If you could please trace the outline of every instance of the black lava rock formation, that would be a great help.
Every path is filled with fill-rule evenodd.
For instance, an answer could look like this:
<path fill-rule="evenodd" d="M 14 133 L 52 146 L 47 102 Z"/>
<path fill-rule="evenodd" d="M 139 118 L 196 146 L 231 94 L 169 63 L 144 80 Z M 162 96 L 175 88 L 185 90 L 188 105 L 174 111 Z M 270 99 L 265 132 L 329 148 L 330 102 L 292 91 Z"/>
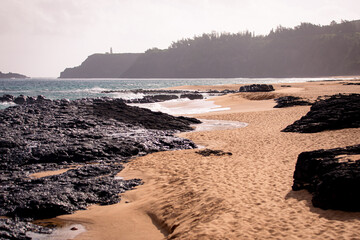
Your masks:
<path fill-rule="evenodd" d="M 299 120 L 296 121 L 281 131 L 285 132 L 289 132 L 310 133 L 319 132 L 327 130 L 341 129 L 346 128 L 355 128 L 360 127 L 360 94 L 356 94 L 344 95 L 340 94 L 338 95 L 334 95 L 327 99 L 323 100 L 319 100 L 314 103 L 311 108 L 309 112 Z"/>
<path fill-rule="evenodd" d="M 202 94 L 194 93 L 189 93 L 185 94 L 181 94 L 180 98 L 187 98 L 191 100 L 198 99 L 202 99 L 204 98 Z"/>
<path fill-rule="evenodd" d="M 48 218 L 86 208 L 90 204 L 113 204 L 120 200 L 119 194 L 140 184 L 142 180 L 136 179 L 125 181 L 114 177 L 123 168 L 121 164 L 127 161 L 132 157 L 159 151 L 194 148 L 195 144 L 192 141 L 173 136 L 175 132 L 192 130 L 189 124 L 200 123 L 197 119 L 182 117 L 177 117 L 136 107 L 128 106 L 119 99 L 84 99 L 72 101 L 64 100 L 57 100 L 53 101 L 42 97 L 34 98 L 27 97 L 25 103 L 5 109 L 0 111 L 0 177 L 1 181 L 0 192 L 0 216 L 8 216 L 10 222 L 18 219 L 24 223 L 16 226 L 27 226 L 25 222 L 35 219 Z M 66 168 L 77 165 L 77 167 L 62 174 L 35 179 L 29 178 L 29 174 L 36 172 Z M 17 236 L 21 231 L 15 228 L 10 231 L 0 229 L 10 236 Z M 33 103 L 27 100 L 34 99 Z"/>
<path fill-rule="evenodd" d="M 94 204 L 107 205 L 119 202 L 119 194 L 131 189 L 141 183 L 141 179 L 135 179 L 127 181 L 115 179 L 115 175 L 123 169 L 122 165 L 116 164 L 93 164 L 80 167 L 68 171 L 62 174 L 35 179 L 19 178 L 14 181 L 10 178 L 3 178 L 5 185 L 1 188 L 2 193 L 8 192 L 12 195 L 2 194 L 0 200 L 2 207 L 0 210 L 0 215 L 14 218 L 31 219 L 43 219 L 55 217 L 59 215 L 68 214 L 80 209 L 85 209 L 90 204 Z"/>
<path fill-rule="evenodd" d="M 14 100 L 14 96 L 7 94 L 6 94 L 1 97 L 0 98 L 0 102 L 13 102 Z"/>
<path fill-rule="evenodd" d="M 50 100 L 45 98 L 44 96 L 40 95 L 37 97 L 30 97 L 22 95 L 20 95 L 17 97 L 7 94 L 6 94 L 1 97 L 0 98 L 0 102 L 13 102 L 19 105 L 26 104 L 42 103 L 45 101 L 52 101 Z"/>
<path fill-rule="evenodd" d="M 305 189 L 313 193 L 313 197 L 312 202 L 314 206 L 324 209 L 335 209 L 349 211 L 360 211 L 360 194 L 359 190 L 360 186 L 360 145 L 355 145 L 344 148 L 340 148 L 325 150 L 320 150 L 301 153 L 298 157 L 294 174 L 294 182 L 292 188 L 295 191 Z"/>
<path fill-rule="evenodd" d="M 360 83 L 356 82 L 358 83 L 354 83 L 344 82 L 343 85 L 360 85 Z"/>
<path fill-rule="evenodd" d="M 140 98 L 130 99 L 123 99 L 117 100 L 126 103 L 152 103 L 168 101 L 174 99 L 187 98 L 191 100 L 198 99 L 203 99 L 208 96 L 216 96 L 228 94 L 238 92 L 230 90 L 216 91 L 208 91 L 200 92 L 196 91 L 176 90 L 153 90 L 136 89 L 132 90 L 113 90 L 101 91 L 105 94 L 124 93 L 129 93 L 140 94 L 144 95 Z M 51 101 L 40 94 L 37 98 L 21 95 L 17 97 L 7 94 L 0 97 L 0 102 L 13 102 L 19 105 L 25 104 L 29 104 L 38 103 L 45 101 Z"/>
<path fill-rule="evenodd" d="M 248 85 L 242 86 L 240 87 L 239 92 L 267 92 L 274 91 L 274 89 L 272 85 L 262 84 L 251 84 L 253 85 Z"/>
<path fill-rule="evenodd" d="M 285 97 L 280 97 L 275 99 L 277 105 L 274 106 L 274 108 L 281 108 L 297 106 L 302 106 L 311 105 L 311 103 L 307 101 L 303 100 L 299 97 L 289 96 L 283 96 Z"/>

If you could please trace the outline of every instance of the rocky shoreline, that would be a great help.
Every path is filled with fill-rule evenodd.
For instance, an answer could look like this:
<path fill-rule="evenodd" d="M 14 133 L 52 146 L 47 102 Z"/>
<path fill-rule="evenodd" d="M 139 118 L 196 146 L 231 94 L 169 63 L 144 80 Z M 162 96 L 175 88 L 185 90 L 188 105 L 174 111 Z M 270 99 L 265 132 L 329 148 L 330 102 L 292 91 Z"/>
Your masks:
<path fill-rule="evenodd" d="M 109 90 L 100 92 L 106 94 L 112 94 L 121 93 L 126 94 L 130 93 L 139 95 L 142 97 L 130 99 L 120 99 L 125 103 L 151 103 L 160 102 L 177 99 L 184 99 L 186 98 L 190 100 L 200 99 L 204 99 L 210 96 L 220 96 L 232 93 L 247 92 L 265 92 L 274 91 L 273 85 L 259 84 L 253 84 L 251 85 L 246 85 L 239 88 L 239 90 L 232 90 L 226 89 L 221 91 L 215 90 L 199 91 L 177 90 L 168 90 L 158 89 L 154 90 L 144 89 L 122 90 Z M 0 97 L 0 102 L 9 102 L 17 104 L 31 104 L 39 101 L 45 100 L 44 96 L 32 97 L 21 95 L 16 97 L 8 94 L 6 94 Z"/>
<path fill-rule="evenodd" d="M 359 203 L 360 197 L 358 190 L 360 186 L 360 144 L 343 148 L 328 149 L 324 149 L 308 152 L 303 152 L 298 155 L 295 171 L 293 176 L 294 180 L 292 188 L 295 191 L 306 189 L 313 194 L 312 202 L 313 206 L 325 209 L 332 209 L 348 211 L 360 211 Z M 331 96 L 325 96 L 325 99 L 319 98 L 312 106 L 309 112 L 304 116 L 281 131 L 285 132 L 314 133 L 349 128 L 360 128 L 360 94 L 338 94 Z"/>
<path fill-rule="evenodd" d="M 2 183 L 0 190 L 0 216 L 7 217 L 0 220 L 0 239 L 27 239 L 26 231 L 47 232 L 51 230 L 32 226 L 30 222 L 35 219 L 51 218 L 63 214 L 68 214 L 80 209 L 84 209 L 90 204 L 97 204 L 106 205 L 115 203 L 120 201 L 119 194 L 142 183 L 141 179 L 123 180 L 115 177 L 123 168 L 122 164 L 131 158 L 159 151 L 196 148 L 195 144 L 189 140 L 173 136 L 178 131 L 187 131 L 192 130 L 190 124 L 201 123 L 197 119 L 182 117 L 177 117 L 136 107 L 128 106 L 120 99 L 101 98 L 97 99 L 84 99 L 71 101 L 65 100 L 50 100 L 43 97 L 36 97 L 30 102 L 26 101 L 19 105 L 0 110 L 0 139 L 1 167 L 0 176 Z M 76 167 L 61 174 L 34 179 L 29 177 L 30 173 L 68 168 L 71 166 Z"/>

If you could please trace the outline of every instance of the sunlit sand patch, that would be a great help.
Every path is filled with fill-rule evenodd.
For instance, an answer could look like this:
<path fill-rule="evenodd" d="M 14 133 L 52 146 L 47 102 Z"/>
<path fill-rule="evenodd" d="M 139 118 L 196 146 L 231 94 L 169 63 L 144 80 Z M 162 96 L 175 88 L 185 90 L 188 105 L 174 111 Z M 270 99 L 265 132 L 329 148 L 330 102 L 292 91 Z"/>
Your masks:
<path fill-rule="evenodd" d="M 275 93 L 289 93 L 287 94 L 293 93 L 297 93 L 305 90 L 305 88 L 291 87 L 286 88 L 280 89 L 275 91 Z"/>
<path fill-rule="evenodd" d="M 360 160 L 360 154 L 357 154 L 353 155 L 341 155 L 337 156 L 338 161 L 341 162 L 355 162 Z"/>

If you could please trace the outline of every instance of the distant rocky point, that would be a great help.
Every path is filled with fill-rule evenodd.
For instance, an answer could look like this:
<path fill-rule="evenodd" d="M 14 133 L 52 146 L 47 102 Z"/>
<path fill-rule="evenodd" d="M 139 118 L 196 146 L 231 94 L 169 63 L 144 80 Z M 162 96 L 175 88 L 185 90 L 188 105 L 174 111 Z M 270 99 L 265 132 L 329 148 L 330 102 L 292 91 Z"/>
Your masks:
<path fill-rule="evenodd" d="M 21 74 L 9 72 L 10 73 L 2 73 L 0 70 L 0 78 L 29 78 L 26 76 Z"/>

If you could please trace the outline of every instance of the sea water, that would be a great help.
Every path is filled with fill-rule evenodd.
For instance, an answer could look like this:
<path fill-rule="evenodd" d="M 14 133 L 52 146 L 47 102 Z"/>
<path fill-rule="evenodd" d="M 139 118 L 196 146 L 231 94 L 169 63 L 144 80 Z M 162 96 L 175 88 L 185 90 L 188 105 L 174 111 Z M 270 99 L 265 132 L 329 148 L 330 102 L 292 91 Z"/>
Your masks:
<path fill-rule="evenodd" d="M 67 99 L 71 100 L 91 97 L 92 98 L 100 97 L 121 98 L 129 99 L 134 98 L 141 98 L 142 94 L 126 93 L 106 93 L 106 91 L 115 91 L 137 89 L 155 89 L 164 88 L 187 85 L 211 85 L 234 84 L 260 84 L 283 83 L 291 83 L 311 81 L 334 80 L 337 78 L 228 78 L 206 79 L 68 79 L 46 78 L 30 78 L 28 79 L 0 79 L 0 96 L 7 94 L 15 96 L 23 95 L 28 96 L 35 96 L 42 95 L 50 99 Z M 0 108 L 5 108 L 14 105 L 13 103 L 0 103 Z"/>

